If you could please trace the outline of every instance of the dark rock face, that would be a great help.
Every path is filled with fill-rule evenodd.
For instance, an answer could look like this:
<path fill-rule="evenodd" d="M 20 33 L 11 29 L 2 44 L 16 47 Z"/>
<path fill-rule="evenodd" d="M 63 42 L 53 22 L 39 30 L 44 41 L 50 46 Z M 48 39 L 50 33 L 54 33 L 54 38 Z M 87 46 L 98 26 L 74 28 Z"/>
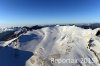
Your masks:
<path fill-rule="evenodd" d="M 29 32 L 30 28 L 31 27 L 24 26 L 23 28 L 27 29 Z"/>
<path fill-rule="evenodd" d="M 96 34 L 96 36 L 100 36 L 100 30 L 98 30 Z"/>
<path fill-rule="evenodd" d="M 43 26 L 36 25 L 31 27 L 24 26 L 23 28 L 27 29 L 29 31 L 35 30 L 43 28 Z"/>
<path fill-rule="evenodd" d="M 92 39 L 90 39 L 88 43 L 89 43 L 88 46 L 90 50 L 90 47 L 96 46 L 95 45 L 93 42 L 95 41 Z"/>
<path fill-rule="evenodd" d="M 0 33 L 0 41 L 6 41 L 10 39 L 9 37 L 11 37 L 14 33 L 16 31 L 8 31 Z"/>
<path fill-rule="evenodd" d="M 44 27 L 36 25 L 34 26 L 33 26 L 29 29 L 31 30 L 35 30 L 43 28 Z"/>

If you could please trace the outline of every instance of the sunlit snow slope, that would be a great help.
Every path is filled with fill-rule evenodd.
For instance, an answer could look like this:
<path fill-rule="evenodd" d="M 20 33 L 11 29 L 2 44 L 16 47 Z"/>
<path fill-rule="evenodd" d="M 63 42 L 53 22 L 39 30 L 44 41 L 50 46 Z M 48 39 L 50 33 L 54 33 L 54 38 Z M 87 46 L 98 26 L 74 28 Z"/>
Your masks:
<path fill-rule="evenodd" d="M 6 47 L 6 46 L 23 51 L 28 51 L 33 53 L 33 54 L 30 58 L 26 60 L 25 65 L 22 66 L 100 66 L 100 37 L 95 35 L 99 29 L 99 28 L 93 30 L 91 29 L 84 29 L 74 26 L 57 26 L 59 25 L 52 27 L 47 27 L 40 29 L 30 31 L 26 31 L 28 32 L 22 34 L 19 36 L 8 41 L 4 42 L 4 44 L 1 44 L 1 46 Z M 10 64 L 17 61 L 13 61 L 13 62 L 9 62 L 10 66 L 12 65 Z M 3 50 L 4 51 L 1 47 L 0 52 Z M 1 61 L 0 63 L 0 66 L 2 65 Z M 20 58 L 22 57 L 17 57 Z M 10 59 L 8 60 L 10 61 Z M 14 60 L 16 60 L 15 58 Z M 6 64 L 5 66 L 7 66 Z M 20 59 L 19 60 L 20 62 Z"/>

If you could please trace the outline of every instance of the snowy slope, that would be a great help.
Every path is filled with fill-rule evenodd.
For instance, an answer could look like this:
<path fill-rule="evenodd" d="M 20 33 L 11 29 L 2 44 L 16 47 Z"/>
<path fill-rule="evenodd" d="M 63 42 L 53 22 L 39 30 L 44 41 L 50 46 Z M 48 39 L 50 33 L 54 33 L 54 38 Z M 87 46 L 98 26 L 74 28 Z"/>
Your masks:
<path fill-rule="evenodd" d="M 17 37 L 5 42 L 5 43 L 0 45 L 1 46 L 5 47 L 6 46 L 11 47 L 18 50 L 23 51 L 31 52 L 34 54 L 26 60 L 25 65 L 26 66 L 100 66 L 100 37 L 99 37 L 95 35 L 99 28 L 93 30 L 91 29 L 84 29 L 74 26 L 62 26 L 56 25 L 58 26 L 51 27 L 47 27 L 40 29 L 29 31 L 26 32 Z M 12 63 L 16 62 L 15 61 L 13 62 L 9 62 L 9 64 Z M 92 39 L 92 42 L 88 42 L 91 41 Z M 1 62 L 0 65 L 2 64 Z M 1 48 L 0 50 L 1 52 Z"/>

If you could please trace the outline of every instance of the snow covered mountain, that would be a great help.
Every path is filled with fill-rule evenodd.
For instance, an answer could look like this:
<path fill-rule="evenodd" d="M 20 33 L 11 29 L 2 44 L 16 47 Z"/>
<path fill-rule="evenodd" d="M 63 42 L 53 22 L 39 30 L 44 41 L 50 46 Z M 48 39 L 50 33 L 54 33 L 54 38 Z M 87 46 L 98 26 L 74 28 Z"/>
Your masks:
<path fill-rule="evenodd" d="M 100 66 L 100 37 L 99 32 L 100 28 L 90 29 L 85 29 L 81 27 L 81 28 L 74 25 L 72 26 L 61 26 L 57 25 L 55 26 L 46 26 L 42 28 L 41 26 L 36 26 L 31 28 L 27 27 L 19 28 L 16 30 L 14 29 L 12 33 L 10 30 L 10 33 L 6 32 L 7 34 L 2 37 L 5 38 L 6 39 L 0 40 L 0 66 Z M 1 35 L 2 36 L 3 32 L 2 31 L 0 37 Z M 98 32 L 98 36 L 97 34 Z M 2 39 L 1 37 L 0 38 Z"/>

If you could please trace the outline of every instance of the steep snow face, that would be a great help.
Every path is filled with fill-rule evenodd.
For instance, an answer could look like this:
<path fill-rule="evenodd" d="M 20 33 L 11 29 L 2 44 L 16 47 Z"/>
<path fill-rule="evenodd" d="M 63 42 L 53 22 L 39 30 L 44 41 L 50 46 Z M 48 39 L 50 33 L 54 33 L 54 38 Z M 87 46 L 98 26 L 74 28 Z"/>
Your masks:
<path fill-rule="evenodd" d="M 91 30 L 93 29 L 84 29 L 74 26 L 60 26 L 58 25 L 54 27 L 46 27 L 44 28 L 31 31 L 28 31 L 28 32 L 21 35 L 15 39 L 11 39 L 15 41 L 11 41 L 11 40 L 5 43 L 9 43 L 7 44 L 3 44 L 3 46 L 7 46 L 7 45 L 11 47 L 16 48 L 20 50 L 28 51 L 33 53 L 34 55 L 29 58 L 26 62 L 25 66 L 100 66 L 99 63 L 100 65 L 100 37 L 98 37 L 95 35 L 97 31 L 98 30 L 99 30 L 99 28 L 97 29 Z"/>

